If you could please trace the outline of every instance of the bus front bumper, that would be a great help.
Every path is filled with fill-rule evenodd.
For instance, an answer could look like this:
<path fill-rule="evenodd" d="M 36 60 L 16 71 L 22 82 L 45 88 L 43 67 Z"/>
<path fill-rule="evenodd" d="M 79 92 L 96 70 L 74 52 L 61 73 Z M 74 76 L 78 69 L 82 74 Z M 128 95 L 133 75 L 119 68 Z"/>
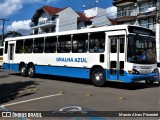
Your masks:
<path fill-rule="evenodd" d="M 136 81 L 146 80 L 157 81 L 158 79 L 158 74 L 156 73 L 152 73 L 150 74 L 127 74 L 127 81 L 125 82 L 130 83 Z"/>

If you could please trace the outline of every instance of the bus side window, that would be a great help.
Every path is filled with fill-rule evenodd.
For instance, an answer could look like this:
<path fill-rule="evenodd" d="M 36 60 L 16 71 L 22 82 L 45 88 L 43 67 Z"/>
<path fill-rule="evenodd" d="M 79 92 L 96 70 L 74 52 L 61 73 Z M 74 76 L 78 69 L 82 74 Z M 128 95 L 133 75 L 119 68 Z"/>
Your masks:
<path fill-rule="evenodd" d="M 125 39 L 124 38 L 120 38 L 120 53 L 124 53 L 124 51 Z"/>
<path fill-rule="evenodd" d="M 8 52 L 8 41 L 6 41 L 5 44 L 5 49 L 4 53 L 7 54 Z"/>
<path fill-rule="evenodd" d="M 88 40 L 88 34 L 80 34 L 76 35 L 73 35 L 72 51 L 74 53 L 86 53 L 87 52 Z"/>
<path fill-rule="evenodd" d="M 16 53 L 23 53 L 23 40 L 17 40 L 16 43 Z"/>
<path fill-rule="evenodd" d="M 36 53 L 43 53 L 44 47 L 44 38 L 36 38 L 34 41 L 34 47 L 33 52 Z"/>
<path fill-rule="evenodd" d="M 26 39 L 24 43 L 24 53 L 32 53 L 33 49 L 33 39 Z"/>
<path fill-rule="evenodd" d="M 101 32 L 97 33 L 92 33 L 90 34 L 89 47 L 89 52 L 94 53 L 103 53 L 105 50 L 105 33 L 104 32 Z"/>
<path fill-rule="evenodd" d="M 57 52 L 60 53 L 70 53 L 71 51 L 71 35 L 67 35 L 69 36 L 59 36 L 58 39 L 58 48 Z"/>
<path fill-rule="evenodd" d="M 47 37 L 45 40 L 45 53 L 55 53 L 56 51 L 56 47 L 57 37 Z"/>

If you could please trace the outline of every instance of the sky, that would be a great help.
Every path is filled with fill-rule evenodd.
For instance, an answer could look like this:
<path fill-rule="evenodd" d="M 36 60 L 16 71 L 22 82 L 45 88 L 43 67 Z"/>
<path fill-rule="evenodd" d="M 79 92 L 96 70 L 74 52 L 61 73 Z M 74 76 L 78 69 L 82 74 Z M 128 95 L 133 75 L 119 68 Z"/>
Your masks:
<path fill-rule="evenodd" d="M 10 31 L 28 31 L 30 28 L 30 24 L 32 17 L 37 9 L 38 9 L 46 5 L 60 8 L 64 8 L 69 6 L 73 8 L 74 10 L 79 12 L 83 12 L 84 9 L 88 9 L 94 7 L 95 5 L 95 1 L 97 0 L 0 0 L 0 19 L 3 18 L 10 20 L 5 22 L 5 32 Z M 112 0 L 98 0 L 98 2 L 97 6 L 103 8 L 107 8 L 112 6 Z M 0 21 L 0 32 L 1 34 L 2 22 L 2 21 Z M 87 7 L 83 8 L 83 6 L 84 5 Z"/>

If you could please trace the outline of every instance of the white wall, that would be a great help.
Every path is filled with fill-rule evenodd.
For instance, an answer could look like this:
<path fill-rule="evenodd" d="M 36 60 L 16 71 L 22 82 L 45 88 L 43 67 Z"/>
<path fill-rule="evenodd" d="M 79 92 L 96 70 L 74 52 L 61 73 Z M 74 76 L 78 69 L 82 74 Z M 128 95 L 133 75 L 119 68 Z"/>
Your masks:
<path fill-rule="evenodd" d="M 43 12 L 39 18 L 38 22 L 46 20 L 48 20 L 46 19 L 51 17 L 47 14 L 46 13 L 46 12 Z"/>
<path fill-rule="evenodd" d="M 69 7 L 67 8 L 62 11 L 58 13 L 59 17 L 59 21 L 58 25 L 59 27 L 59 31 L 74 30 L 78 29 L 77 28 L 77 18 L 79 17 L 78 14 L 71 8 Z"/>
<path fill-rule="evenodd" d="M 97 7 L 95 7 L 90 9 L 84 10 L 84 15 L 85 13 L 86 17 L 92 17 L 97 15 Z"/>
<path fill-rule="evenodd" d="M 94 26 L 100 26 L 107 25 L 111 25 L 111 23 L 107 17 L 106 13 L 106 9 L 101 8 L 97 7 L 90 9 L 84 11 L 85 15 L 88 17 L 95 17 L 91 20 L 93 21 L 92 24 Z"/>

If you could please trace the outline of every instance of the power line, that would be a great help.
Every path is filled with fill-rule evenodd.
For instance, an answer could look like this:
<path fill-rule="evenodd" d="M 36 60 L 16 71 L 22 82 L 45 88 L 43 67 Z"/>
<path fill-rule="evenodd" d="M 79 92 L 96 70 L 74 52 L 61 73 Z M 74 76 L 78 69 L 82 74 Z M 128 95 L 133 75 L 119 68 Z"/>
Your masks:
<path fill-rule="evenodd" d="M 4 37 L 4 26 L 6 21 L 10 21 L 8 18 L 8 20 L 4 18 L 1 18 L 0 20 L 2 20 L 2 41 L 1 45 L 3 45 Z"/>

